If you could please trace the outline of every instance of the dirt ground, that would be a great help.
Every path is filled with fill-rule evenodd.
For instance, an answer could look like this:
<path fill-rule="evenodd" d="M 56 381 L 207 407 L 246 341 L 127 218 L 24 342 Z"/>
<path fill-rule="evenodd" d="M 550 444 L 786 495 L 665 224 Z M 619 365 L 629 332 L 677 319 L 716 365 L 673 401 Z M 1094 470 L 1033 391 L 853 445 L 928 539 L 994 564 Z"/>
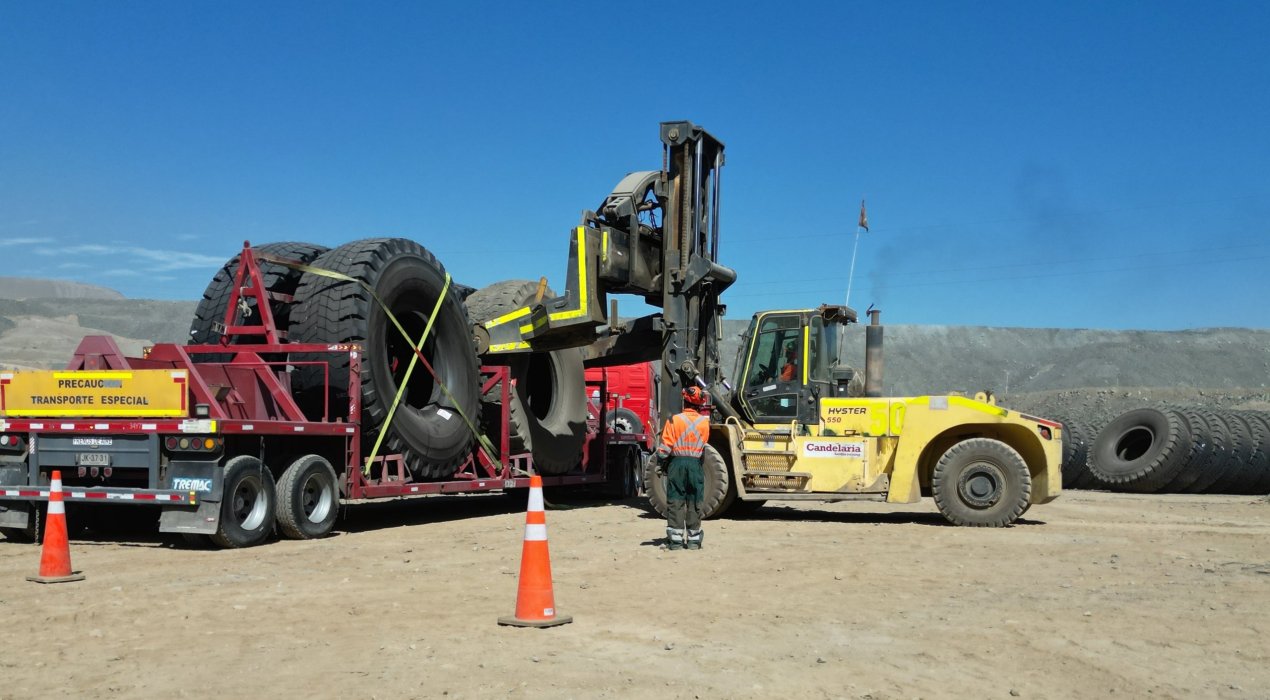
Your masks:
<path fill-rule="evenodd" d="M 547 512 L 557 608 L 576 617 L 572 625 L 546 630 L 498 627 L 495 618 L 513 612 L 523 524 L 523 495 L 353 506 L 334 538 L 305 542 L 283 541 L 244 551 L 191 550 L 154 537 L 72 542 L 73 564 L 89 578 L 74 584 L 40 585 L 23 580 L 39 567 L 37 547 L 0 542 L 0 615 L 7 636 L 0 662 L 0 697 L 314 697 L 644 697 L 681 698 L 1197 697 L 1262 698 L 1270 696 L 1270 505 L 1264 497 L 1154 496 L 1069 492 L 1052 504 L 1035 508 L 1013 529 L 986 530 L 946 527 L 931 505 L 809 504 L 768 506 L 747 519 L 711 521 L 702 552 L 668 552 L 659 547 L 664 524 L 631 503 L 567 502 Z"/>

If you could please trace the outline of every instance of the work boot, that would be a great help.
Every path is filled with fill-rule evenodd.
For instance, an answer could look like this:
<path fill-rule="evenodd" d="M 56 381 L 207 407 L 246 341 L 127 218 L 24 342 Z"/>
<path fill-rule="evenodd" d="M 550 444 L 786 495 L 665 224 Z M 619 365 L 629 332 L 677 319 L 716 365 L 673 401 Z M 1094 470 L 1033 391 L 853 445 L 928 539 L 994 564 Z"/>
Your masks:
<path fill-rule="evenodd" d="M 703 531 L 700 530 L 696 531 L 689 530 L 686 546 L 686 549 L 693 550 L 698 550 L 702 549 L 703 535 Z"/>
<path fill-rule="evenodd" d="M 667 541 L 669 550 L 680 550 L 684 548 L 684 543 L 685 531 L 677 528 L 667 528 Z"/>

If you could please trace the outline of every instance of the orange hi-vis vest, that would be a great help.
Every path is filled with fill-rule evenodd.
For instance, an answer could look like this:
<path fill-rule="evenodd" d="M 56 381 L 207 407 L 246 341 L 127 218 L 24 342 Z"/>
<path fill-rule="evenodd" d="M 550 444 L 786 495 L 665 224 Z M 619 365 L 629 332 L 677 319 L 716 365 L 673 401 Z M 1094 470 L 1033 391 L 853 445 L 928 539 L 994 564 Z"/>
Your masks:
<path fill-rule="evenodd" d="M 662 457 L 687 457 L 700 458 L 708 441 L 709 431 L 709 418 L 688 408 L 682 413 L 674 415 L 664 429 L 658 453 Z"/>

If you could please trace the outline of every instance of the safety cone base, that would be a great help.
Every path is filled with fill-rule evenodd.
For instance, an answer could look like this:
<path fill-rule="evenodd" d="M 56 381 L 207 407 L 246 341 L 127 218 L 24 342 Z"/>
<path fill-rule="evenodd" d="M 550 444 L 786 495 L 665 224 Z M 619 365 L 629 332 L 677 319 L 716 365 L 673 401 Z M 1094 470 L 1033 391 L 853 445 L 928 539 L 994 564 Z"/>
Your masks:
<path fill-rule="evenodd" d="M 85 575 L 79 572 L 74 572 L 67 576 L 57 576 L 53 577 L 37 576 L 31 576 L 25 577 L 27 581 L 47 584 L 79 581 L 87 579 Z"/>
<path fill-rule="evenodd" d="M 517 618 L 513 616 L 507 616 L 499 617 L 497 621 L 499 625 L 523 627 L 546 628 L 572 623 L 573 619 L 571 615 L 556 615 L 554 618 L 545 620 L 528 620 Z"/>

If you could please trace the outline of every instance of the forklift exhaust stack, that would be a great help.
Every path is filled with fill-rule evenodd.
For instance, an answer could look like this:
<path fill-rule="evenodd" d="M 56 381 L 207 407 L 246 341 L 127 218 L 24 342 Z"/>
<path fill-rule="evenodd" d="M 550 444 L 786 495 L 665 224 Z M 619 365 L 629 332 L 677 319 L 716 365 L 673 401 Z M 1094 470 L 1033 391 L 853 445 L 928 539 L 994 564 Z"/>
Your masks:
<path fill-rule="evenodd" d="M 870 318 L 870 323 L 866 328 L 865 351 L 865 397 L 882 397 L 884 392 L 883 383 L 883 327 L 879 322 L 880 310 L 872 309 L 868 311 Z"/>

